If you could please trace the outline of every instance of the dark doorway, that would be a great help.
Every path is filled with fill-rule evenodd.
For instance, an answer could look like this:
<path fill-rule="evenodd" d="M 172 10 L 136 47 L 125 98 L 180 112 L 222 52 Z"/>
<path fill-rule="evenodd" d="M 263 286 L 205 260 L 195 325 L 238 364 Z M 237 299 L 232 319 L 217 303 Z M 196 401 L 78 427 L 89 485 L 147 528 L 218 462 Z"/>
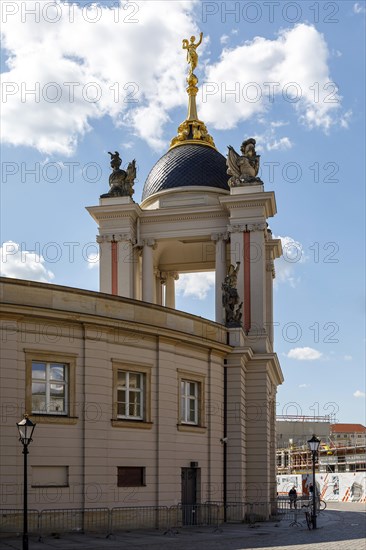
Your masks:
<path fill-rule="evenodd" d="M 182 468 L 181 477 L 181 491 L 182 513 L 182 517 L 183 525 L 197 525 L 197 490 L 199 468 Z"/>

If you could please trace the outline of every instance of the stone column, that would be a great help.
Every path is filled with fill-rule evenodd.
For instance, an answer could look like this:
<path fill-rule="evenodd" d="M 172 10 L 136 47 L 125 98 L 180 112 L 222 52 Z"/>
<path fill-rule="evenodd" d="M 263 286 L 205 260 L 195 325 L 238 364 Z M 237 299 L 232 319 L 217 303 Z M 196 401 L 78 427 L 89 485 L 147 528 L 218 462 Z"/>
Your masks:
<path fill-rule="evenodd" d="M 155 303 L 159 305 L 162 305 L 162 290 L 161 275 L 160 271 L 156 268 L 154 269 L 155 283 Z"/>
<path fill-rule="evenodd" d="M 226 241 L 228 237 L 227 233 L 223 234 L 212 234 L 211 239 L 216 243 L 215 260 L 215 318 L 216 322 L 223 324 L 225 323 L 224 312 L 222 302 L 222 285 L 227 273 L 226 250 Z"/>
<path fill-rule="evenodd" d="M 251 288 L 251 330 L 256 335 L 263 334 L 266 322 L 266 262 L 265 237 L 266 223 L 255 223 L 247 225 L 247 229 L 250 233 L 250 266 Z"/>
<path fill-rule="evenodd" d="M 123 297 L 134 298 L 134 273 L 135 257 L 133 245 L 134 245 L 135 241 L 129 234 L 119 234 L 115 235 L 115 239 L 118 243 L 118 274 L 117 278 L 118 282 L 118 295 Z"/>
<path fill-rule="evenodd" d="M 112 252 L 111 247 L 112 235 L 101 235 L 96 238 L 99 245 L 99 271 L 100 287 L 100 291 L 106 293 L 111 293 L 112 289 L 111 283 L 112 275 Z"/>
<path fill-rule="evenodd" d="M 272 259 L 268 260 L 267 258 L 266 263 L 266 324 L 265 326 L 271 346 L 273 347 L 274 340 L 273 317 L 273 281 L 275 274 L 274 262 Z"/>
<path fill-rule="evenodd" d="M 171 308 L 175 308 L 175 280 L 179 280 L 179 274 L 176 272 L 167 272 L 166 274 L 165 272 L 166 284 L 166 297 L 165 304 L 166 306 Z"/>
<path fill-rule="evenodd" d="M 152 239 L 147 239 L 142 241 L 143 246 L 142 253 L 142 300 L 144 301 L 153 303 L 154 295 L 154 273 L 153 256 L 153 252 L 155 245 L 155 241 Z"/>
<path fill-rule="evenodd" d="M 142 300 L 142 290 L 141 271 L 142 273 L 141 264 L 141 257 L 142 251 L 140 247 L 135 247 L 134 252 L 134 260 L 135 258 L 134 267 L 134 298 L 137 300 Z"/>

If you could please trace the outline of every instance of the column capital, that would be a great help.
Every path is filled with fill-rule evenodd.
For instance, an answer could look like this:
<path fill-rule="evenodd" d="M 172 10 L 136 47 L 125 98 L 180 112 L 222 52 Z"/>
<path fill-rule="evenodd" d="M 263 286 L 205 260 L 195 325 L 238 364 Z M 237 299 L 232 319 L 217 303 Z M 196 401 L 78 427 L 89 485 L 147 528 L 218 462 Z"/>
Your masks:
<path fill-rule="evenodd" d="M 137 240 L 133 237 L 132 237 L 131 233 L 120 233 L 116 234 L 108 234 L 98 235 L 95 240 L 99 243 L 110 242 L 130 242 L 131 244 L 135 244 Z"/>
<path fill-rule="evenodd" d="M 275 278 L 275 265 L 273 260 L 267 260 L 266 263 L 266 271 L 272 273 L 272 277 Z"/>
<path fill-rule="evenodd" d="M 265 231 L 267 227 L 267 223 L 265 222 L 261 222 L 259 223 L 239 224 L 235 224 L 228 226 L 228 232 L 231 233 L 249 232 L 260 231 Z"/>
<path fill-rule="evenodd" d="M 147 246 L 151 247 L 155 250 L 157 248 L 157 244 L 155 240 L 156 239 L 150 238 L 146 238 L 148 239 L 142 239 L 141 241 L 141 245 L 143 246 Z"/>
<path fill-rule="evenodd" d="M 229 240 L 229 233 L 227 232 L 223 232 L 225 233 L 212 233 L 211 236 L 211 240 L 215 242 L 222 241 L 220 240 L 225 241 Z"/>
<path fill-rule="evenodd" d="M 163 283 L 169 278 L 171 278 L 175 280 L 178 280 L 179 278 L 179 273 L 174 271 L 170 272 L 161 272 L 161 279 Z"/>
<path fill-rule="evenodd" d="M 97 235 L 96 238 L 96 242 L 100 244 L 107 242 L 111 242 L 111 236 L 107 235 Z"/>
<path fill-rule="evenodd" d="M 267 223 L 265 222 L 261 222 L 259 223 L 255 223 L 247 224 L 246 227 L 247 227 L 246 231 L 252 231 L 250 232 L 259 231 L 265 231 L 267 228 Z"/>

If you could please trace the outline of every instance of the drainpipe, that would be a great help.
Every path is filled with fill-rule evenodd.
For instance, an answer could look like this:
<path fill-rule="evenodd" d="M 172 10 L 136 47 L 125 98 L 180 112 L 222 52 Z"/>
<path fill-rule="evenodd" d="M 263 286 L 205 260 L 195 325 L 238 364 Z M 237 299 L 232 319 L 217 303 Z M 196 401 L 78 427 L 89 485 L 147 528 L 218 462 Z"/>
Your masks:
<path fill-rule="evenodd" d="M 227 369 L 226 365 L 228 360 L 224 359 L 224 415 L 223 438 L 223 491 L 224 513 L 224 523 L 227 519 L 227 508 L 226 510 L 227 504 L 227 445 L 226 441 L 227 435 Z"/>
<path fill-rule="evenodd" d="M 82 434 L 81 443 L 82 447 L 81 451 L 82 473 L 82 528 L 82 533 L 86 532 L 85 531 L 85 519 L 84 519 L 86 504 L 86 486 L 85 482 L 86 478 L 86 330 L 84 322 L 82 325 L 83 346 L 82 361 L 82 382 L 83 394 L 82 401 L 83 405 L 82 412 Z"/>

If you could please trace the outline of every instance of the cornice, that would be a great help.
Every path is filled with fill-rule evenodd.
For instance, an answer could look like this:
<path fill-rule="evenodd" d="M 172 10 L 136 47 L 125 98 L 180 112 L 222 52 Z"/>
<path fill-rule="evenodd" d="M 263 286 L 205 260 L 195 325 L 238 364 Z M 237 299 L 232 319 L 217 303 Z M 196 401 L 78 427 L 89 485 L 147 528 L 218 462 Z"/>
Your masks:
<path fill-rule="evenodd" d="M 234 209 L 249 209 L 257 207 L 264 207 L 266 212 L 266 217 L 270 217 L 274 216 L 277 212 L 277 210 L 274 191 L 265 192 L 241 195 L 232 195 L 223 197 L 219 197 L 220 204 L 222 204 L 226 209 L 230 211 Z"/>

